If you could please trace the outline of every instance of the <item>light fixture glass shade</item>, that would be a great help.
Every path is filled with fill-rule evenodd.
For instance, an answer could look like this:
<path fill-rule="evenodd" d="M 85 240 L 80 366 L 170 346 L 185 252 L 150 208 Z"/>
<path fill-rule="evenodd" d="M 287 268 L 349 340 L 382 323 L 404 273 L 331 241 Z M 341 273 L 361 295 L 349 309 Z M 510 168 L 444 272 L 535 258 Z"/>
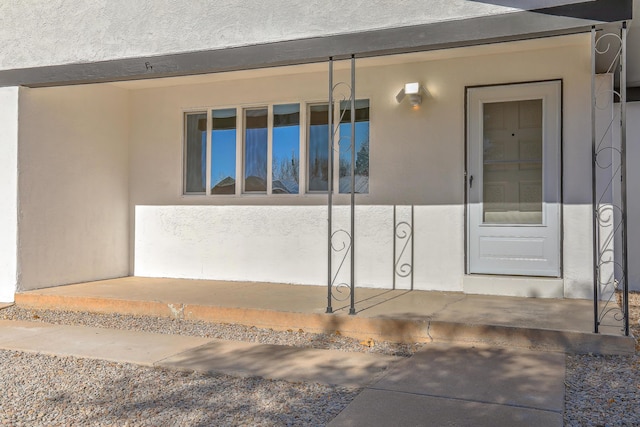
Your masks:
<path fill-rule="evenodd" d="M 405 97 L 409 97 L 409 104 L 415 108 L 419 106 L 422 102 L 422 96 L 430 97 L 430 93 L 418 82 L 413 82 L 407 83 L 404 86 L 396 96 L 397 103 L 401 103 Z"/>
<path fill-rule="evenodd" d="M 405 86 L 404 91 L 406 95 L 408 95 L 419 94 L 420 90 L 420 85 L 417 81 L 412 83 L 406 83 Z"/>

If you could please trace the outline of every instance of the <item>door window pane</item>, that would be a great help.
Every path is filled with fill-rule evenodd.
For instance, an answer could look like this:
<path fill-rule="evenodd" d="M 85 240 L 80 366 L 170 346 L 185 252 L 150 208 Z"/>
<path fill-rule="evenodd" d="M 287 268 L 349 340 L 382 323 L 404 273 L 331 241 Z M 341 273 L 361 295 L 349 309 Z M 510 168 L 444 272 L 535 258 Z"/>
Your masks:
<path fill-rule="evenodd" d="M 355 105 L 355 193 L 368 193 L 369 185 L 369 100 L 356 100 Z M 340 112 L 341 118 L 339 132 L 340 136 L 339 145 L 339 189 L 340 193 L 351 193 L 351 105 L 350 101 L 342 101 L 340 104 Z"/>
<path fill-rule="evenodd" d="M 206 125 L 207 117 L 206 113 L 185 114 L 185 134 L 186 138 L 185 151 L 185 193 L 205 193 L 206 179 Z"/>
<path fill-rule="evenodd" d="M 328 104 L 310 105 L 309 129 L 308 160 L 308 185 L 309 191 L 328 191 L 328 141 L 329 137 L 328 118 Z"/>
<path fill-rule="evenodd" d="M 300 136 L 300 108 L 299 104 L 289 104 L 285 105 L 274 105 L 273 110 L 272 159 L 272 194 L 295 194 L 299 192 L 299 152 Z"/>
<path fill-rule="evenodd" d="M 487 103 L 483 104 L 483 222 L 489 224 L 542 224 L 542 202 L 543 186 L 542 172 L 543 168 L 542 153 L 542 99 L 533 100 Z"/>
<path fill-rule="evenodd" d="M 268 147 L 268 125 L 267 120 L 268 112 L 267 108 L 245 110 L 244 122 L 245 123 L 244 150 L 245 159 L 244 166 L 245 173 L 244 192 L 257 192 L 266 193 L 267 187 L 267 169 Z"/>
<path fill-rule="evenodd" d="M 236 109 L 212 110 L 211 158 L 211 194 L 235 194 L 236 158 Z"/>

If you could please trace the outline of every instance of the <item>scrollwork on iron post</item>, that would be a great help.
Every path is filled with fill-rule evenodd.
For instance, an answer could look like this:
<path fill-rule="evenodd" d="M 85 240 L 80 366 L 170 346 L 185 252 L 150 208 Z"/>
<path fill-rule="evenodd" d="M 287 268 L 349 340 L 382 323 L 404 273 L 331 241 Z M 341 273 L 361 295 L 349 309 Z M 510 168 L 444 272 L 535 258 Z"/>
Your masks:
<path fill-rule="evenodd" d="M 619 34 L 608 32 L 597 35 L 596 28 L 592 29 L 592 180 L 594 242 L 594 332 L 600 332 L 600 326 L 608 326 L 607 321 L 622 322 L 624 335 L 629 335 L 628 302 L 628 281 L 626 213 L 626 163 L 625 159 L 626 141 L 626 114 L 625 110 L 626 94 L 626 23 L 624 23 Z M 604 64 L 603 73 L 612 74 L 611 87 L 596 86 L 596 58 L 603 58 Z M 609 108 L 615 112 L 602 130 L 599 138 L 596 134 L 596 112 L 602 111 L 608 112 Z M 619 124 L 620 128 L 620 141 L 614 140 L 613 128 Z M 620 109 L 614 109 L 613 105 L 616 96 L 620 103 Z M 607 104 L 602 105 L 601 99 L 605 100 Z M 619 89 L 614 88 L 617 80 Z"/>
<path fill-rule="evenodd" d="M 616 65 L 619 61 L 622 55 L 623 51 L 623 37 L 615 33 L 609 33 L 602 33 L 596 40 L 593 47 L 595 55 L 604 55 L 608 53 L 611 49 L 612 45 L 611 44 L 613 40 L 618 46 L 617 51 L 609 63 L 605 73 L 609 73 L 613 72 Z M 598 47 L 604 45 L 604 48 Z"/>
<path fill-rule="evenodd" d="M 394 262 L 393 281 L 393 289 L 396 289 L 396 279 L 410 277 L 411 282 L 410 289 L 413 289 L 413 264 L 414 220 L 413 206 L 411 206 L 411 215 L 409 220 L 397 221 L 396 205 L 393 210 L 393 223 L 394 227 L 393 240 L 393 258 Z M 399 252 L 396 248 L 401 247 Z"/>
<path fill-rule="evenodd" d="M 413 237 L 413 230 L 411 225 L 405 221 L 400 221 L 395 227 L 395 238 L 401 242 L 404 241 L 401 251 L 395 261 L 395 274 L 400 277 L 404 278 L 412 274 L 413 267 L 411 261 L 403 260 L 407 248 Z"/>
<path fill-rule="evenodd" d="M 351 250 L 351 234 L 345 230 L 341 229 L 332 233 L 331 242 L 331 247 L 333 252 L 342 256 L 331 282 L 332 294 L 333 298 L 339 301 L 343 301 L 351 297 L 351 286 L 344 282 L 337 282 L 341 270 Z"/>
<path fill-rule="evenodd" d="M 351 55 L 351 83 L 340 82 L 333 84 L 333 58 L 329 58 L 329 87 L 328 120 L 329 135 L 328 148 L 328 171 L 327 176 L 328 186 L 328 298 L 327 313 L 333 313 L 332 302 L 333 298 L 339 301 L 350 299 L 349 315 L 356 314 L 355 307 L 355 256 L 354 252 L 355 226 L 355 153 L 354 146 L 355 134 L 355 56 Z M 339 131 L 340 124 L 346 113 L 347 109 L 342 109 L 340 105 L 347 100 L 350 104 L 351 132 L 349 149 L 351 156 L 350 226 L 348 231 L 344 229 L 333 231 L 332 213 L 333 203 L 334 159 L 336 155 L 340 158 L 340 145 L 345 137 L 341 134 L 337 144 L 335 144 L 336 135 Z M 337 282 L 339 275 L 350 254 L 350 278 L 349 283 L 343 282 Z M 339 99 L 339 117 L 336 124 L 333 115 L 335 99 Z M 342 257 L 334 274 L 332 262 L 335 253 Z M 349 95 L 336 96 L 336 92 L 343 87 L 348 89 Z"/>

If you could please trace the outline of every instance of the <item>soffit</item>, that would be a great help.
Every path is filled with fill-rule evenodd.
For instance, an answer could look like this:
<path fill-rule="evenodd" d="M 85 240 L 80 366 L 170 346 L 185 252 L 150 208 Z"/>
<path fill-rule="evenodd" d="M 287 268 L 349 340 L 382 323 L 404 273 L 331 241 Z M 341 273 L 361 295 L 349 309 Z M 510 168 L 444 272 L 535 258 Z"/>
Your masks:
<path fill-rule="evenodd" d="M 267 68 L 289 65 L 325 62 L 330 56 L 341 60 L 355 54 L 358 58 L 433 50 L 441 50 L 571 34 L 587 31 L 594 25 L 629 19 L 631 11 L 631 0 L 591 0 L 572 4 L 458 20 L 327 36 L 207 51 L 200 51 L 152 57 L 141 57 L 99 62 L 48 66 L 0 71 L 0 86 L 21 86 L 38 87 L 94 83 L 181 76 Z M 518 4 L 516 0 L 468 0 L 504 6 Z"/>
<path fill-rule="evenodd" d="M 458 58 L 505 54 L 513 52 L 522 52 L 569 46 L 587 46 L 590 42 L 590 35 L 584 33 L 564 36 L 490 44 L 457 48 L 390 55 L 386 55 L 357 59 L 356 64 L 357 68 L 379 67 L 400 64 L 434 61 Z M 114 86 L 130 90 L 135 90 L 176 86 L 202 84 L 238 80 L 307 73 L 327 72 L 327 62 L 318 63 L 229 72 L 165 78 L 124 81 L 109 83 Z M 334 62 L 334 70 L 349 69 L 349 60 Z"/>

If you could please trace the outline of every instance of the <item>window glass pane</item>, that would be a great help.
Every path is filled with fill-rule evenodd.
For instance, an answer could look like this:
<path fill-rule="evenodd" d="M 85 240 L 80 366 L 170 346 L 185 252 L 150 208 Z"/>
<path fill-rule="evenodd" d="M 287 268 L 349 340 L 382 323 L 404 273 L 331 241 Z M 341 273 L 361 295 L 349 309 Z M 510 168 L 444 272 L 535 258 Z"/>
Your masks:
<path fill-rule="evenodd" d="M 369 189 L 369 100 L 356 100 L 355 107 L 355 193 L 368 193 Z M 339 189 L 340 193 L 350 193 L 351 189 L 351 105 L 350 101 L 342 101 L 340 104 L 340 113 L 341 117 L 339 131 L 340 136 L 339 145 Z"/>
<path fill-rule="evenodd" d="M 185 153 L 185 193 L 205 193 L 206 177 L 206 113 L 185 114 L 185 132 L 186 136 Z"/>
<path fill-rule="evenodd" d="M 483 109 L 483 222 L 490 224 L 542 224 L 542 172 L 543 168 L 542 151 L 542 100 L 534 100 L 485 103 Z"/>
<path fill-rule="evenodd" d="M 212 110 L 211 161 L 211 194 L 235 194 L 236 158 L 236 109 Z"/>
<path fill-rule="evenodd" d="M 328 121 L 328 104 L 321 105 L 314 105 L 310 107 L 309 127 L 308 164 L 308 183 L 309 191 L 328 191 L 328 140 L 329 136 Z"/>
<path fill-rule="evenodd" d="M 245 144 L 244 151 L 245 158 L 244 165 L 245 173 L 244 192 L 266 192 L 267 188 L 267 171 L 268 141 L 267 118 L 268 112 L 267 108 L 261 108 L 244 110 L 245 136 L 244 140 Z"/>
<path fill-rule="evenodd" d="M 272 141 L 272 194 L 295 194 L 299 192 L 299 174 L 300 110 L 299 104 L 290 104 L 286 105 L 275 105 L 273 108 L 274 119 Z"/>

